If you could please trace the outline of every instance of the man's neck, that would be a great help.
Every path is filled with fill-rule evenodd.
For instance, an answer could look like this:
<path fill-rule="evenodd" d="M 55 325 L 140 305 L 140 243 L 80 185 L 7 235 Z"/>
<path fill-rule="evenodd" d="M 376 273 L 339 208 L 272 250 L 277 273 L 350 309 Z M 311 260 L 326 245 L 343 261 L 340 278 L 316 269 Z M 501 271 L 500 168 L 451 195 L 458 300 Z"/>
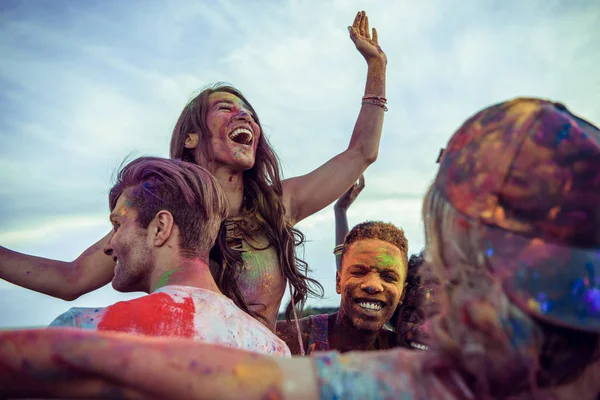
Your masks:
<path fill-rule="evenodd" d="M 376 341 L 381 331 L 371 331 L 358 329 L 347 316 L 344 315 L 342 308 L 335 314 L 335 323 L 332 330 L 329 333 L 330 348 L 335 349 L 341 352 L 368 350 L 374 350 Z"/>
<path fill-rule="evenodd" d="M 236 171 L 225 165 L 219 165 L 212 168 L 212 172 L 224 191 L 229 203 L 229 216 L 235 216 L 239 215 L 241 210 L 244 196 L 243 171 Z"/>
<path fill-rule="evenodd" d="M 170 262 L 161 267 L 155 268 L 150 280 L 150 293 L 162 287 L 170 285 L 176 285 L 194 287 L 209 290 L 217 293 L 221 293 L 212 275 L 207 262 L 202 258 L 192 258 L 174 257 Z"/>

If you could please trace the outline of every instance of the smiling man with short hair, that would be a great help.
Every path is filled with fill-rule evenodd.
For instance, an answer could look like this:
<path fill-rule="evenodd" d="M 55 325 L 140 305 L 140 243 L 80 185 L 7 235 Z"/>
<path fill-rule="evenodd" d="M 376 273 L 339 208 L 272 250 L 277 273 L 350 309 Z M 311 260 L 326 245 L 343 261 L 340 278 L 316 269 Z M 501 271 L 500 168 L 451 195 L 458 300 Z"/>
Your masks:
<path fill-rule="evenodd" d="M 403 231 L 390 223 L 368 221 L 355 226 L 345 238 L 342 253 L 341 269 L 336 273 L 336 292 L 341 295 L 341 303 L 339 311 L 330 315 L 324 314 L 303 318 L 300 322 L 304 348 L 308 354 L 316 351 L 337 350 L 341 352 L 360 350 L 380 350 L 397 346 L 396 334 L 384 326 L 390 318 L 401 300 L 406 278 L 408 262 L 407 258 L 408 244 Z M 293 354 L 301 354 L 300 345 L 292 323 L 279 321 L 277 326 L 278 334 L 289 346 Z"/>
<path fill-rule="evenodd" d="M 116 262 L 112 284 L 115 289 L 121 292 L 143 291 L 149 295 L 99 308 L 72 308 L 52 322 L 51 327 L 72 327 L 122 332 L 139 335 L 186 338 L 272 355 L 289 356 L 288 347 L 266 327 L 241 309 L 229 298 L 224 295 L 216 283 L 209 268 L 209 253 L 215 242 L 228 212 L 228 200 L 215 178 L 204 168 L 189 162 L 149 157 L 143 157 L 131 162 L 122 169 L 109 195 L 110 215 L 113 231 L 103 250 Z"/>

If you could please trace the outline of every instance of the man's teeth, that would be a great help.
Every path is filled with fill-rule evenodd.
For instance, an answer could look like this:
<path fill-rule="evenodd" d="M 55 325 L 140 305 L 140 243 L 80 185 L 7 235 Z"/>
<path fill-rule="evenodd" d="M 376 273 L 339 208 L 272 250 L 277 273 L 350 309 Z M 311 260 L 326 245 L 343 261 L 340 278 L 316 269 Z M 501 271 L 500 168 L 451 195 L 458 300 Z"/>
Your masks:
<path fill-rule="evenodd" d="M 378 302 L 358 302 L 359 306 L 365 309 L 370 310 L 378 311 L 379 310 L 382 308 L 382 304 Z"/>
<path fill-rule="evenodd" d="M 242 144 L 248 145 L 252 143 L 253 137 L 252 133 L 249 129 L 245 128 L 239 128 L 235 130 L 229 135 L 229 138 L 237 143 Z"/>

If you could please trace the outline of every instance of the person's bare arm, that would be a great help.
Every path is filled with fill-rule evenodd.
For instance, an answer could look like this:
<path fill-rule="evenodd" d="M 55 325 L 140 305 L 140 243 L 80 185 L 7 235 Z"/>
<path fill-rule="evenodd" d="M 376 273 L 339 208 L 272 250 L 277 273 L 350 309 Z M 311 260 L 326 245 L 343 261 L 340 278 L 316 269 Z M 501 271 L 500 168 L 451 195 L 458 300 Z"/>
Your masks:
<path fill-rule="evenodd" d="M 39 330 L 0 331 L 0 399 L 42 395 L 46 398 L 68 398 L 165 399 L 218 400 L 283 398 L 288 400 L 330 398 L 379 398 L 456 399 L 475 398 L 464 394 L 466 386 L 458 371 L 452 369 L 450 360 L 444 358 L 436 359 L 427 352 L 398 349 L 374 352 L 321 352 L 310 357 L 275 357 L 186 339 L 144 336 L 123 333 L 58 328 Z M 440 367 L 441 374 L 437 374 L 431 367 L 423 368 L 424 363 Z"/>
<path fill-rule="evenodd" d="M 112 280 L 115 263 L 112 257 L 105 255 L 103 251 L 104 246 L 112 232 L 111 232 L 89 248 L 75 260 L 70 262 L 59 261 L 23 254 L 0 246 L 0 278 L 19 286 L 65 300 L 73 300 L 84 294 L 106 285 Z"/>
<path fill-rule="evenodd" d="M 288 179 L 283 181 L 283 198 L 289 220 L 294 224 L 324 208 L 341 196 L 359 177 L 369 165 L 375 161 L 378 155 L 380 138 L 384 119 L 384 108 L 371 104 L 363 104 L 353 131 L 348 148 L 317 169 L 305 175 Z M 350 36 L 359 51 L 367 61 L 368 68 L 365 95 L 385 97 L 385 77 L 387 58 L 379 46 L 376 30 L 374 28 L 372 38 L 369 31 L 368 20 L 363 12 L 358 14 L 350 31 Z"/>
<path fill-rule="evenodd" d="M 6 385 L 3 381 L 12 381 L 15 375 L 6 373 L 0 380 L 0 398 L 5 399 L 8 395 L 12 399 L 22 398 L 29 399 L 35 398 L 38 399 L 56 398 L 61 399 L 96 399 L 159 400 L 157 398 L 137 390 L 128 389 L 122 384 L 113 382 L 107 379 L 95 377 L 93 378 L 78 378 L 74 377 L 67 379 L 59 379 L 55 381 L 46 380 L 35 377 L 31 379 L 26 379 L 20 378 L 18 374 L 16 379 L 20 382 L 20 386 Z"/>
<path fill-rule="evenodd" d="M 358 181 L 340 197 L 334 206 L 335 222 L 336 231 L 335 236 L 336 241 L 335 246 L 343 244 L 346 236 L 349 231 L 349 228 L 347 218 L 347 210 L 365 187 L 365 182 L 364 177 L 362 174 Z M 341 253 L 339 254 L 335 254 L 337 271 L 341 271 Z"/>
<path fill-rule="evenodd" d="M 72 398 L 137 398 L 143 395 L 150 398 L 205 399 L 263 399 L 267 398 L 304 399 L 319 399 L 315 372 L 310 358 L 280 358 L 182 339 L 168 338 L 158 338 L 117 333 L 86 331 L 71 329 L 0 331 L 0 395 L 10 397 L 42 394 L 52 398 L 68 396 Z M 79 384 L 78 389 L 69 388 Z"/>

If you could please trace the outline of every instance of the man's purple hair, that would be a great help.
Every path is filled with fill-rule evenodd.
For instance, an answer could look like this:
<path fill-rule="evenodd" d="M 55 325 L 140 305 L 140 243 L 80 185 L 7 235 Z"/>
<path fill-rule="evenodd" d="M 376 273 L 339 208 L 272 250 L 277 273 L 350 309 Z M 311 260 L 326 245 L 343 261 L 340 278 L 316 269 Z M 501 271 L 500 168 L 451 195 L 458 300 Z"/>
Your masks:
<path fill-rule="evenodd" d="M 208 258 L 208 254 L 216 239 L 223 219 L 227 217 L 228 202 L 216 179 L 204 168 L 198 165 L 179 160 L 150 157 L 141 157 L 127 164 L 118 174 L 116 182 L 109 195 L 109 205 L 112 212 L 120 196 L 124 194 L 131 205 L 137 212 L 139 227 L 147 228 L 158 212 L 165 209 L 171 213 L 180 232 L 180 249 L 183 256 Z"/>

